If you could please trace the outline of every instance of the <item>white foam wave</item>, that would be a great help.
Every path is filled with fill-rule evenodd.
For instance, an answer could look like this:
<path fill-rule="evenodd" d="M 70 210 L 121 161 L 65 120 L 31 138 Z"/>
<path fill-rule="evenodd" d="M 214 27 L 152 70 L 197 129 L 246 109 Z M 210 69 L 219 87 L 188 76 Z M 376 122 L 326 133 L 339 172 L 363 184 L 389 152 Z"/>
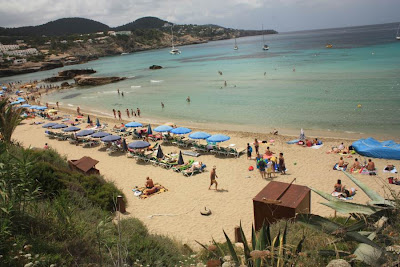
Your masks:
<path fill-rule="evenodd" d="M 67 104 L 68 106 L 73 107 L 75 105 L 69 104 Z"/>
<path fill-rule="evenodd" d="M 97 96 L 88 96 L 84 97 L 81 98 L 85 99 L 91 99 L 99 97 Z"/>
<path fill-rule="evenodd" d="M 136 86 L 131 86 L 131 88 L 141 88 L 143 86 L 138 85 Z"/>
<path fill-rule="evenodd" d="M 163 80 L 150 80 L 151 83 L 159 83 L 163 82 Z"/>
<path fill-rule="evenodd" d="M 97 93 L 99 94 L 117 94 L 117 91 L 101 91 L 99 92 Z"/>
<path fill-rule="evenodd" d="M 135 78 L 137 76 L 128 76 L 128 78 Z"/>

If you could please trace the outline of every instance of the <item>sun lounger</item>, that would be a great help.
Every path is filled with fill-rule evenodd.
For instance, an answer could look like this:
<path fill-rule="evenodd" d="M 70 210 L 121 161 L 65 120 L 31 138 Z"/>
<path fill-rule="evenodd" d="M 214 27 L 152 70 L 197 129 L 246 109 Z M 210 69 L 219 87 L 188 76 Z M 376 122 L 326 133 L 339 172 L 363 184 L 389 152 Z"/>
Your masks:
<path fill-rule="evenodd" d="M 198 153 L 194 151 L 183 151 L 182 154 L 185 155 L 196 157 L 200 156 L 200 153 Z"/>
<path fill-rule="evenodd" d="M 193 160 L 189 160 L 186 164 L 178 166 L 172 167 L 172 170 L 176 172 L 180 172 L 185 170 L 189 168 L 190 168 L 194 161 Z"/>
<path fill-rule="evenodd" d="M 194 168 L 194 170 L 185 170 L 181 171 L 184 176 L 189 177 L 190 177 L 196 174 L 204 172 L 204 170 L 206 167 L 206 165 L 205 164 L 201 164 L 203 165 L 199 168 Z"/>

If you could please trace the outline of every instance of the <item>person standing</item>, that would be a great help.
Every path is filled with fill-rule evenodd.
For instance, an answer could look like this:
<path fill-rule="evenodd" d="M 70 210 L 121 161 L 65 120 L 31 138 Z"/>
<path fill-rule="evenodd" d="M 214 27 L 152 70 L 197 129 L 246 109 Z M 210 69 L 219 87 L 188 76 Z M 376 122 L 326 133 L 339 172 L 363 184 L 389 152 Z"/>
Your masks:
<path fill-rule="evenodd" d="M 59 102 L 56 102 L 57 109 L 59 109 Z"/>
<path fill-rule="evenodd" d="M 161 107 L 164 108 L 164 104 L 165 103 L 161 102 Z"/>
<path fill-rule="evenodd" d="M 262 178 L 264 179 L 266 178 L 265 167 L 266 169 L 266 164 L 264 160 L 264 159 L 261 158 L 258 162 L 257 165 L 258 163 L 258 168 L 260 172 Z"/>
<path fill-rule="evenodd" d="M 117 110 L 113 109 L 114 118 L 116 119 L 116 111 Z"/>
<path fill-rule="evenodd" d="M 122 111 L 118 110 L 118 114 L 119 120 L 122 120 L 121 116 L 121 112 Z"/>
<path fill-rule="evenodd" d="M 130 115 L 128 107 L 126 110 L 127 116 L 129 119 L 130 117 Z"/>
<path fill-rule="evenodd" d="M 257 139 L 256 138 L 254 142 L 255 152 L 257 154 L 259 154 L 259 143 Z"/>
<path fill-rule="evenodd" d="M 252 148 L 248 142 L 247 144 L 247 159 L 251 159 L 252 149 Z"/>
<path fill-rule="evenodd" d="M 267 174 L 268 178 L 272 178 L 273 167 L 273 163 L 270 159 L 267 164 Z"/>
<path fill-rule="evenodd" d="M 210 190 L 212 185 L 215 184 L 215 188 L 216 192 L 218 190 L 217 188 L 218 184 L 216 180 L 216 178 L 218 178 L 217 174 L 216 173 L 216 166 L 213 166 L 213 168 L 211 172 L 210 173 L 210 183 L 209 190 Z"/>
<path fill-rule="evenodd" d="M 118 95 L 120 95 L 120 91 L 121 90 L 117 89 Z"/>
<path fill-rule="evenodd" d="M 279 156 L 279 171 L 280 171 L 282 175 L 286 174 L 285 162 L 284 160 L 283 153 L 280 153 Z"/>
<path fill-rule="evenodd" d="M 190 96 L 188 96 L 186 100 L 189 104 L 191 100 L 190 101 Z"/>
<path fill-rule="evenodd" d="M 134 115 L 134 112 L 132 108 L 131 110 L 131 117 L 135 116 Z"/>
<path fill-rule="evenodd" d="M 140 117 L 141 112 L 139 108 L 137 108 L 137 116 Z"/>
<path fill-rule="evenodd" d="M 124 96 L 124 92 L 122 90 L 121 95 L 123 98 Z"/>
<path fill-rule="evenodd" d="M 77 110 L 77 114 L 80 115 L 80 107 L 78 105 Z"/>

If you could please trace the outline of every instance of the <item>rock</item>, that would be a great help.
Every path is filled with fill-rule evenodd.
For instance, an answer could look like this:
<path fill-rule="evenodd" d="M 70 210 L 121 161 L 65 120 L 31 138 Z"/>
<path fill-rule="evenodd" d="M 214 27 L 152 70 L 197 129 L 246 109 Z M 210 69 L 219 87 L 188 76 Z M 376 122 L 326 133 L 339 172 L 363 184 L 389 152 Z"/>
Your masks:
<path fill-rule="evenodd" d="M 152 70 L 162 69 L 164 67 L 157 65 L 153 65 L 148 68 Z"/>
<path fill-rule="evenodd" d="M 228 262 L 232 260 L 232 257 L 228 255 L 226 256 L 224 256 L 223 259 L 224 262 Z"/>
<path fill-rule="evenodd" d="M 64 82 L 63 83 L 62 82 L 60 86 L 62 87 L 60 88 L 67 88 L 71 86 L 68 82 Z"/>
<path fill-rule="evenodd" d="M 58 72 L 58 76 L 63 77 L 69 77 L 71 79 L 79 75 L 90 74 L 96 73 L 96 71 L 92 69 L 69 69 L 71 70 L 66 70 Z"/>
<path fill-rule="evenodd" d="M 333 260 L 328 263 L 327 267 L 351 267 L 351 265 L 346 261 L 342 259 L 335 259 L 337 260 Z"/>
<path fill-rule="evenodd" d="M 99 77 L 81 76 L 76 76 L 74 79 L 76 84 L 80 86 L 85 86 L 89 85 L 91 86 L 102 85 L 116 82 L 127 79 L 125 78 L 127 77 Z"/>
<path fill-rule="evenodd" d="M 220 260 L 212 259 L 210 260 L 208 260 L 207 263 L 207 267 L 217 267 L 221 266 Z"/>

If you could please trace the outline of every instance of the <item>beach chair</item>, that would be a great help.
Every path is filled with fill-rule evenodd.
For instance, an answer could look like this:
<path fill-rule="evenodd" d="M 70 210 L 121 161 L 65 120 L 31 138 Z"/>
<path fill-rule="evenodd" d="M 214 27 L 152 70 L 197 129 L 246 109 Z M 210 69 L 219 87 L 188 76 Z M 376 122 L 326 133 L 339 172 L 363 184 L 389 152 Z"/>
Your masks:
<path fill-rule="evenodd" d="M 188 177 L 190 177 L 197 174 L 204 172 L 204 170 L 206 167 L 206 165 L 205 164 L 201 164 L 203 165 L 199 168 L 194 168 L 194 170 L 190 170 L 188 169 L 180 172 L 185 176 Z"/>
<path fill-rule="evenodd" d="M 229 156 L 230 155 L 229 151 L 230 153 L 229 149 L 230 150 L 229 148 L 221 147 L 219 147 L 217 153 L 217 154 L 225 156 Z"/>
<path fill-rule="evenodd" d="M 176 166 L 172 167 L 172 170 L 176 172 L 180 172 L 186 170 L 191 167 L 194 161 L 195 160 L 189 160 L 186 164 L 178 166 Z"/>

